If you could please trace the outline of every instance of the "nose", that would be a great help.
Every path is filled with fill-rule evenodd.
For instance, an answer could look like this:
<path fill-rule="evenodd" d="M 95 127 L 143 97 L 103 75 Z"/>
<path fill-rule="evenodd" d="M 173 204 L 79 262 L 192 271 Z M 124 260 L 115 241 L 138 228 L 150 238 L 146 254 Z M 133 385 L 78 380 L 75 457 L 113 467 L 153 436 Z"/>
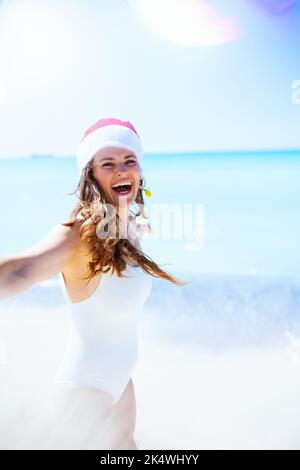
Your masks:
<path fill-rule="evenodd" d="M 120 171 L 125 169 L 125 172 L 127 172 L 126 165 L 125 167 L 125 162 L 120 162 L 118 166 L 117 164 L 117 171 L 120 172 Z"/>

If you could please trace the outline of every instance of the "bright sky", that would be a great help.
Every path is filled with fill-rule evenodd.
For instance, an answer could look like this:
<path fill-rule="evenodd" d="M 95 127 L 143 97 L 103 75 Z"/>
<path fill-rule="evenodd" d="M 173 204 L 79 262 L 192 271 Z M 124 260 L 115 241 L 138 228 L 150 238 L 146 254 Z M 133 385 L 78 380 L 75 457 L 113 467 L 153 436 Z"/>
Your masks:
<path fill-rule="evenodd" d="M 269 148 L 300 148 L 300 105 L 292 102 L 292 83 L 300 79 L 300 6 L 299 2 L 284 13 L 269 15 L 257 0 L 97 0 L 0 0 L 0 157 L 28 155 L 32 153 L 48 153 L 62 155 L 74 155 L 84 130 L 101 117 L 115 117 L 132 122 L 142 138 L 145 152 L 169 152 Z"/>

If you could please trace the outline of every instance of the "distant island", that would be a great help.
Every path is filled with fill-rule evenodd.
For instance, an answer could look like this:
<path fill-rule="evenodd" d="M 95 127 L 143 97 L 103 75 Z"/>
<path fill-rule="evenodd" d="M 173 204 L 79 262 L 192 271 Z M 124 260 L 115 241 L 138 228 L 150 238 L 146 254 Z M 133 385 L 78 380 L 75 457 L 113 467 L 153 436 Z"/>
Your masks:
<path fill-rule="evenodd" d="M 51 154 L 44 154 L 32 153 L 30 156 L 30 158 L 55 158 L 55 156 Z"/>

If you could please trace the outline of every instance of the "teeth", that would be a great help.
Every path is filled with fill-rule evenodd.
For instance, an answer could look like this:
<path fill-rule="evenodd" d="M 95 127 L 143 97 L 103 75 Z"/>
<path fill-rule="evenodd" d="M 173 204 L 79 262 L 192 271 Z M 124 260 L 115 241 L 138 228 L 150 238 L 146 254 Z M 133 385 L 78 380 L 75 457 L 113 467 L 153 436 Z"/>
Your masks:
<path fill-rule="evenodd" d="M 131 182 L 129 181 L 125 182 L 123 182 L 112 186 L 112 188 L 115 188 L 120 186 L 129 185 L 131 186 Z"/>

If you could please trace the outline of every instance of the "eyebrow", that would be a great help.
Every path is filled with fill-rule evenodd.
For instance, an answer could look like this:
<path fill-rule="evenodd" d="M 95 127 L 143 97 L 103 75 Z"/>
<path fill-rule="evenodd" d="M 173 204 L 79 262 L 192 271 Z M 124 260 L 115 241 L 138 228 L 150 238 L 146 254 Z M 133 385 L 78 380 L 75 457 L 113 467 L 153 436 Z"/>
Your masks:
<path fill-rule="evenodd" d="M 114 159 L 115 158 L 106 157 L 108 158 L 103 158 L 101 161 L 101 162 L 106 161 L 113 161 Z M 132 155 L 127 155 L 125 158 L 125 160 L 129 158 L 135 157 L 135 155 L 131 154 Z"/>

